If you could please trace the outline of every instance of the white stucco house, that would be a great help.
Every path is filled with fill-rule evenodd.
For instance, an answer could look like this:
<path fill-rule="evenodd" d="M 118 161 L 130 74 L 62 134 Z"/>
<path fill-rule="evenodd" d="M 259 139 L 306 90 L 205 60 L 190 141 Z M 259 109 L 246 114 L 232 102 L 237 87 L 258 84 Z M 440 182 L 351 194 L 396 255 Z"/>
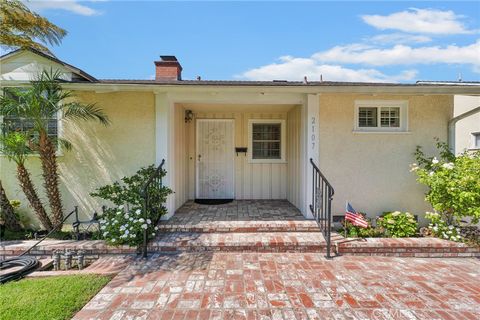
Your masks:
<path fill-rule="evenodd" d="M 385 211 L 400 210 L 421 215 L 430 208 L 424 200 L 424 189 L 409 171 L 409 165 L 414 162 L 413 153 L 417 145 L 422 145 L 427 153 L 435 152 L 433 137 L 448 141 L 449 122 L 456 114 L 455 106 L 457 97 L 466 95 L 478 100 L 480 95 L 480 84 L 462 86 L 446 83 L 419 83 L 415 84 L 288 81 L 238 81 L 184 80 L 181 76 L 182 67 L 174 56 L 163 56 L 151 66 L 157 71 L 155 80 L 98 79 L 79 69 L 52 56 L 33 50 L 16 50 L 0 58 L 1 87 L 25 86 L 40 70 L 53 68 L 63 71 L 66 89 L 73 90 L 80 101 L 95 103 L 107 113 L 112 123 L 108 128 L 89 122 L 78 127 L 55 118 L 59 125 L 52 125 L 51 133 L 66 137 L 73 142 L 74 151 L 60 153 L 61 188 L 66 208 L 77 204 L 84 214 L 98 210 L 101 204 L 89 195 L 95 188 L 135 172 L 139 168 L 165 159 L 168 172 L 165 183 L 174 190 L 167 203 L 169 217 L 189 199 L 286 199 L 308 217 L 312 191 L 312 159 L 334 187 L 333 215 L 343 215 L 346 200 L 356 208 L 372 217 Z M 15 177 L 15 166 L 0 154 L 0 173 L 3 184 L 12 199 L 20 199 L 26 205 Z M 31 156 L 28 163 L 35 179 L 40 179 L 39 158 Z"/>

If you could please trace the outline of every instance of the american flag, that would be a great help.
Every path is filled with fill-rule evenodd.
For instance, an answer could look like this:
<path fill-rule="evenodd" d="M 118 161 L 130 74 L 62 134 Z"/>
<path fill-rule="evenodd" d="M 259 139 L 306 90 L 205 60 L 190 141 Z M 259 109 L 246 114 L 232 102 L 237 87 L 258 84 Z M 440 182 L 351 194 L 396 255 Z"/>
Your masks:
<path fill-rule="evenodd" d="M 367 228 L 368 227 L 368 223 L 365 219 L 362 214 L 356 212 L 354 208 L 347 202 L 346 206 L 346 210 L 345 219 L 346 220 L 350 221 L 353 225 L 358 226 L 363 228 Z"/>

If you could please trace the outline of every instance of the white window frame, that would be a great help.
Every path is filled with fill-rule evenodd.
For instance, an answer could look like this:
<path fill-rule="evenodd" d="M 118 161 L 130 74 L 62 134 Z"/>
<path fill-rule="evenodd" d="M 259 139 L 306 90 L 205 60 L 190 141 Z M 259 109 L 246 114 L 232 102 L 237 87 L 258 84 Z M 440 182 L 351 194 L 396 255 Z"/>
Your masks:
<path fill-rule="evenodd" d="M 63 112 L 59 110 L 57 113 L 57 139 L 61 139 L 64 135 L 63 134 L 63 122 L 62 120 L 63 116 Z M 57 156 L 64 156 L 63 149 L 60 143 L 58 143 L 56 153 Z M 33 153 L 27 155 L 27 157 L 39 157 L 39 156 L 38 152 L 31 152 Z M 0 115 L 0 129 L 3 124 L 3 121 L 4 117 Z M 0 88 L 0 95 L 3 95 L 3 91 L 4 87 Z M 1 151 L 0 152 L 0 156 L 5 156 Z"/>
<path fill-rule="evenodd" d="M 286 121 L 283 119 L 248 119 L 248 152 L 247 150 L 248 157 L 248 163 L 286 163 Z M 281 124 L 281 132 L 280 151 L 281 159 L 253 159 L 253 124 Z"/>
<path fill-rule="evenodd" d="M 353 132 L 364 133 L 364 132 L 373 133 L 404 133 L 408 132 L 408 100 L 357 100 L 355 101 L 354 124 L 354 128 Z M 399 127 L 381 127 L 381 115 L 380 108 L 382 107 L 396 107 L 400 109 L 400 123 Z M 360 108 L 377 108 L 377 127 L 359 127 L 359 114 Z"/>
<path fill-rule="evenodd" d="M 480 150 L 480 143 L 478 146 L 476 143 L 476 137 L 479 136 L 480 136 L 480 132 L 472 132 L 471 135 L 471 145 L 470 150 Z"/>

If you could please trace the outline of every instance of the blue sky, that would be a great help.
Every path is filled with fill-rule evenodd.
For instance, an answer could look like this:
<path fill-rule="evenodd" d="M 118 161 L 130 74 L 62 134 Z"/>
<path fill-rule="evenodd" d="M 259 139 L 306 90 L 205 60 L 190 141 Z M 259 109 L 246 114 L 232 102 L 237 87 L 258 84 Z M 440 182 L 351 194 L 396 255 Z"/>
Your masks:
<path fill-rule="evenodd" d="M 305 75 L 312 80 L 318 80 L 321 73 L 324 80 L 411 82 L 418 80 L 456 80 L 460 72 L 463 80 L 480 81 L 480 1 L 460 2 L 429 1 L 381 2 L 340 1 L 332 2 L 197 2 L 129 1 L 30 1 L 30 6 L 69 32 L 63 43 L 51 50 L 60 58 L 99 78 L 150 79 L 154 74 L 154 60 L 158 60 L 159 54 L 176 55 L 183 67 L 184 79 L 192 79 L 199 75 L 204 79 L 232 79 L 265 80 L 279 79 L 302 80 Z"/>

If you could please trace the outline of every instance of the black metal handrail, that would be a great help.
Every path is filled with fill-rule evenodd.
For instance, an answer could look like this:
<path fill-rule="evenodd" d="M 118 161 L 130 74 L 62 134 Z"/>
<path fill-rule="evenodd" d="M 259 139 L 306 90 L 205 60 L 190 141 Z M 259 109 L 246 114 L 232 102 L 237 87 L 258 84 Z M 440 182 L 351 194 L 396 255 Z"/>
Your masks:
<path fill-rule="evenodd" d="M 143 205 L 143 210 L 145 221 L 149 218 L 149 214 L 156 211 L 161 209 L 154 207 L 150 204 L 154 203 L 158 203 L 158 201 L 156 202 L 153 200 L 159 200 L 152 197 L 159 197 L 161 196 L 159 192 L 150 193 L 149 189 L 153 187 L 156 188 L 162 188 L 163 167 L 165 163 L 165 159 L 164 158 L 155 171 L 149 178 L 145 184 L 142 189 Z M 142 251 L 142 257 L 145 258 L 147 257 L 147 247 L 149 238 L 148 235 L 148 226 L 147 229 L 144 229 L 144 233 Z M 159 222 L 157 218 L 156 221 L 152 221 L 153 225 L 155 225 Z M 150 215 L 152 217 L 159 215 Z"/>
<path fill-rule="evenodd" d="M 312 196 L 311 203 L 309 207 L 314 217 L 317 222 L 326 241 L 327 247 L 327 258 L 331 258 L 331 221 L 332 223 L 331 204 L 334 193 L 334 189 L 311 158 L 310 157 L 310 162 L 312 165 Z"/>

